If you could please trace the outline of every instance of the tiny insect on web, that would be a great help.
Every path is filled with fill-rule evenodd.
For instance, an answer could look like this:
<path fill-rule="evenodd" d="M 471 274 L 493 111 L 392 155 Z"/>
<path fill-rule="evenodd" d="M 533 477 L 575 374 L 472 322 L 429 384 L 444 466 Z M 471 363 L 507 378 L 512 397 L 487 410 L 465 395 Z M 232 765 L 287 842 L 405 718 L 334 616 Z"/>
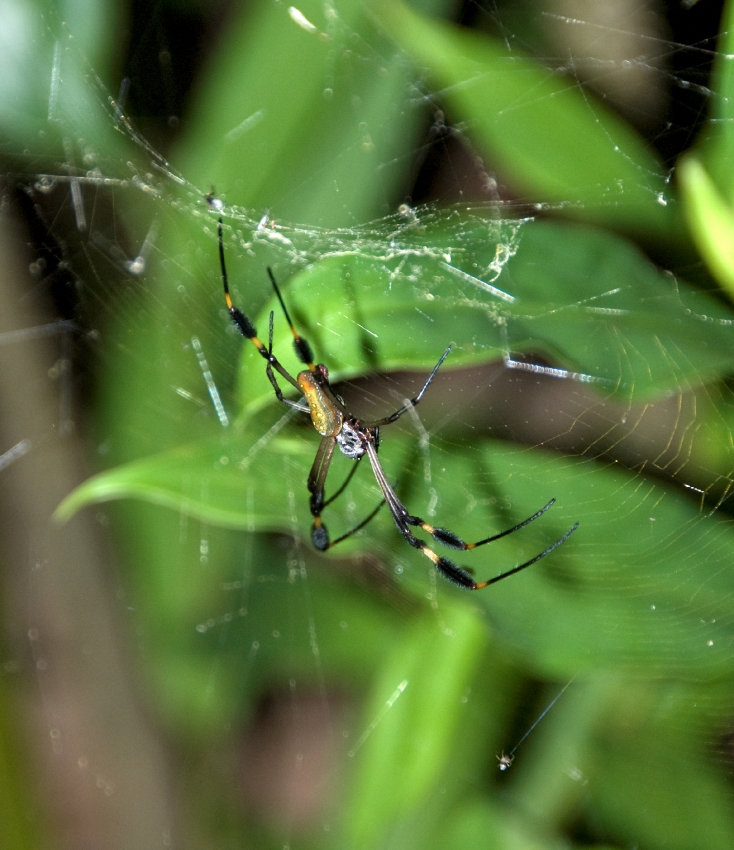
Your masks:
<path fill-rule="evenodd" d="M 442 575 L 457 586 L 471 590 L 482 589 L 527 568 L 549 554 L 568 539 L 578 526 L 577 522 L 558 540 L 533 558 L 488 580 L 476 582 L 468 570 L 441 556 L 410 531 L 416 527 L 430 535 L 438 543 L 452 549 L 468 551 L 500 539 L 523 528 L 544 514 L 555 503 L 554 498 L 534 514 L 512 528 L 473 543 L 467 543 L 450 530 L 433 526 L 408 512 L 389 481 L 378 458 L 380 428 L 395 422 L 408 411 L 418 405 L 450 351 L 450 345 L 442 354 L 418 394 L 390 415 L 368 423 L 348 412 L 343 398 L 330 386 L 327 366 L 315 363 L 309 342 L 296 331 L 272 272 L 268 267 L 271 282 L 293 336 L 296 355 L 307 368 L 293 377 L 272 353 L 274 313 L 270 313 L 268 346 L 262 343 L 251 320 L 234 305 L 230 294 L 224 254 L 223 224 L 220 217 L 218 224 L 218 244 L 226 307 L 234 324 L 242 335 L 251 341 L 267 363 L 266 373 L 278 400 L 285 405 L 308 414 L 321 438 L 307 483 L 313 520 L 311 535 L 314 548 L 324 552 L 363 528 L 372 520 L 382 506 L 386 504 L 400 533 L 407 542 L 428 557 Z M 332 542 L 321 513 L 346 489 L 364 455 L 368 459 L 384 499 L 362 522 Z M 325 499 L 325 483 L 334 451 L 337 446 L 345 456 L 356 462 L 343 484 L 329 499 Z M 293 401 L 285 397 L 278 383 L 275 372 L 300 392 L 301 401 Z"/>
<path fill-rule="evenodd" d="M 508 754 L 503 752 L 497 757 L 499 770 L 504 771 L 508 770 L 512 765 L 515 759 L 515 753 L 524 742 L 555 705 L 578 676 L 578 673 L 572 677 L 556 695 L 527 730 Z"/>

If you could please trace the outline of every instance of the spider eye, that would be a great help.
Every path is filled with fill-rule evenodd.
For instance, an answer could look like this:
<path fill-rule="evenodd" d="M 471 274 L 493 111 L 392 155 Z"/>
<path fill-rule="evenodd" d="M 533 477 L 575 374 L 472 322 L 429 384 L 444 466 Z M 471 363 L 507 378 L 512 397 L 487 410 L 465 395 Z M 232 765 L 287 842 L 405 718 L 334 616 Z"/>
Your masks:
<path fill-rule="evenodd" d="M 323 364 L 319 364 L 316 366 L 316 370 L 324 380 L 324 381 L 328 382 L 329 376 L 328 368 Z"/>

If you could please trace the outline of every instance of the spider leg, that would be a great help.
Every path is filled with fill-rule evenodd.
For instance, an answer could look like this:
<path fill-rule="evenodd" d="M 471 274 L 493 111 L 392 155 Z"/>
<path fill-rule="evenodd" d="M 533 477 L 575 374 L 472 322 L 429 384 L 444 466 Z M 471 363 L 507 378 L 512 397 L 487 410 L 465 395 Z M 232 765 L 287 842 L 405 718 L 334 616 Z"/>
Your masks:
<path fill-rule="evenodd" d="M 331 548 L 346 539 L 350 537 L 364 527 L 374 518 L 385 503 L 386 500 L 383 498 L 373 511 L 361 522 L 356 526 L 335 540 L 330 542 L 328 548 Z"/>
<path fill-rule="evenodd" d="M 297 355 L 302 362 L 307 365 L 310 371 L 315 371 L 314 359 L 311 347 L 307 340 L 299 335 L 292 322 L 271 268 L 268 266 L 267 271 L 273 287 L 294 338 L 294 347 Z"/>
<path fill-rule="evenodd" d="M 325 505 L 324 492 L 325 482 L 336 444 L 335 436 L 323 436 L 319 445 L 308 479 L 307 485 L 310 495 L 310 510 L 313 517 L 313 522 L 311 534 L 314 547 L 321 552 L 327 550 L 330 544 L 328 532 L 321 518 L 321 513 Z"/>
<path fill-rule="evenodd" d="M 451 350 L 451 345 L 445 351 L 433 369 L 419 393 L 413 398 L 392 414 L 369 425 L 369 427 L 378 427 L 389 424 L 394 422 L 410 409 L 418 404 L 434 378 L 439 369 Z"/>
<path fill-rule="evenodd" d="M 562 544 L 577 530 L 579 523 L 577 522 L 560 538 L 554 543 L 539 554 L 526 562 L 498 575 L 491 579 L 478 583 L 474 583 L 471 589 L 481 589 L 497 582 L 530 566 L 545 557 Z M 467 571 L 458 568 L 460 572 L 465 573 Z M 448 575 L 443 573 L 450 579 Z"/>
<path fill-rule="evenodd" d="M 334 494 L 327 499 L 324 498 L 324 488 L 329 466 L 334 452 L 335 442 L 334 438 L 326 436 L 322 439 L 308 480 L 308 488 L 311 493 L 310 507 L 314 520 L 312 528 L 312 543 L 318 551 L 326 551 L 354 534 L 370 522 L 385 503 L 385 498 L 376 507 L 362 522 L 335 540 L 331 541 L 326 527 L 321 518 L 322 511 L 340 496 L 349 484 L 357 470 L 361 457 L 355 459 L 355 463 L 342 484 Z"/>
<path fill-rule="evenodd" d="M 342 493 L 346 488 L 350 482 L 357 470 L 361 457 L 357 457 L 355 462 L 343 483 L 333 495 L 332 495 L 323 503 L 322 508 L 326 507 L 335 501 Z"/>
<path fill-rule="evenodd" d="M 286 402 L 272 374 L 272 369 L 276 370 L 280 375 L 292 385 L 301 391 L 296 379 L 290 375 L 269 349 L 264 346 L 257 336 L 256 328 L 248 317 L 234 305 L 230 295 L 224 255 L 223 232 L 222 219 L 220 218 L 218 224 L 218 239 L 221 271 L 226 305 L 232 321 L 242 335 L 250 340 L 264 359 L 268 361 L 268 376 L 280 401 Z M 272 317 L 271 319 L 271 334 L 272 332 Z"/>
<path fill-rule="evenodd" d="M 519 530 L 538 518 L 543 514 L 555 503 L 555 499 L 551 499 L 544 507 L 528 518 L 509 529 L 474 543 L 466 543 L 454 533 L 447 529 L 432 526 L 416 516 L 411 516 L 406 519 L 409 525 L 419 527 L 428 533 L 438 542 L 450 548 L 465 550 L 471 550 L 499 539 Z"/>
<path fill-rule="evenodd" d="M 431 534 L 437 541 L 453 548 L 468 550 L 492 541 L 521 528 L 541 515 L 552 505 L 553 501 L 534 515 L 513 528 L 474 544 L 466 544 L 456 535 L 444 529 L 436 529 L 417 517 L 410 515 L 390 484 L 379 461 L 375 447 L 372 443 L 368 442 L 365 447 L 375 476 L 399 531 L 408 543 L 429 558 L 440 573 L 451 582 L 465 589 L 478 590 L 493 584 L 530 566 L 546 556 L 568 539 L 578 527 L 578 522 L 557 541 L 535 557 L 489 580 L 476 582 L 469 572 L 449 559 L 439 555 L 423 541 L 413 535 L 410 529 L 417 526 Z"/>
<path fill-rule="evenodd" d="M 328 548 L 331 548 L 346 539 L 350 537 L 364 527 L 374 518 L 385 503 L 384 497 L 368 516 L 357 525 L 347 532 L 335 540 L 329 542 Z M 338 490 L 323 503 L 322 509 L 325 508 L 336 500 L 346 488 L 356 472 L 360 461 L 363 456 L 356 458 L 353 466 L 345 480 Z"/>
<path fill-rule="evenodd" d="M 274 362 L 275 358 L 272 355 L 274 320 L 274 313 L 271 311 L 269 319 L 269 335 L 268 352 L 269 356 L 266 368 L 266 374 L 272 386 L 278 400 L 282 403 L 292 408 L 306 413 L 310 412 L 308 406 L 300 402 L 295 402 L 284 397 L 273 372 L 271 357 Z"/>

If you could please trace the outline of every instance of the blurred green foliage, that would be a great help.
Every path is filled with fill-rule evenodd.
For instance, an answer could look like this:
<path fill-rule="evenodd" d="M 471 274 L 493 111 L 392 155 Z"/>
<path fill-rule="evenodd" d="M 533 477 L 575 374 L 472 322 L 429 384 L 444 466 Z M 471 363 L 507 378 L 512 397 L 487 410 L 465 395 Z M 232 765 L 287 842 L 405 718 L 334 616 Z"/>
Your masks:
<path fill-rule="evenodd" d="M 345 559 L 318 558 L 310 549 L 306 478 L 318 443 L 314 434 L 284 420 L 257 353 L 232 332 L 221 303 L 214 213 L 203 198 L 211 186 L 223 201 L 229 271 L 236 300 L 263 331 L 272 308 L 264 266 L 273 265 L 293 315 L 336 380 L 350 380 L 373 370 L 430 370 L 447 343 L 454 346 L 444 371 L 492 363 L 506 351 L 544 355 L 559 368 L 588 377 L 601 396 L 632 405 L 688 391 L 700 402 L 690 454 L 707 472 L 701 487 L 724 496 L 732 461 L 731 306 L 655 265 L 633 240 L 661 255 L 695 257 L 694 242 L 716 276 L 711 250 L 685 229 L 686 206 L 646 141 L 590 94 L 494 38 L 439 21 L 448 4 L 347 1 L 332 9 L 309 0 L 298 7 L 317 31 L 298 26 L 282 5 L 260 2 L 237 9 L 201 81 L 171 163 L 186 181 L 165 180 L 168 165 L 153 158 L 162 192 L 145 199 L 157 221 L 156 256 L 139 309 L 113 298 L 98 428 L 110 448 L 110 468 L 91 479 L 59 508 L 63 518 L 87 503 L 134 497 L 113 507 L 141 630 L 140 657 L 161 722 L 183 747 L 229 753 L 211 784 L 192 774 L 182 784 L 209 845 L 244 846 L 251 827 L 236 806 L 220 810 L 236 768 L 228 734 L 248 723 L 264 693 L 313 689 L 326 701 L 338 690 L 360 701 L 339 757 L 345 779 L 327 816 L 330 832 L 302 835 L 282 825 L 257 833 L 263 846 L 322 847 L 558 848 L 572 844 L 713 850 L 732 847 L 734 828 L 730 782 L 714 750 L 729 728 L 734 689 L 732 524 L 688 499 L 680 485 L 648 475 L 655 457 L 632 470 L 591 456 L 575 458 L 487 439 L 431 435 L 431 493 L 416 470 L 424 462 L 411 427 L 385 428 L 381 452 L 389 477 L 400 477 L 410 507 L 475 540 L 518 522 L 554 496 L 558 503 L 537 524 L 472 556 L 480 580 L 532 556 L 578 520 L 579 532 L 549 559 L 480 595 L 463 594 L 441 582 L 397 534 L 386 512 L 344 546 Z M 438 92 L 451 117 L 527 199 L 559 208 L 555 220 L 503 220 L 478 207 L 395 211 L 425 117 L 414 103 L 425 90 Z M 353 526 L 380 498 L 365 469 L 328 516 L 335 533 Z M 207 404 L 198 412 L 179 387 L 205 395 L 194 337 L 237 420 L 224 429 Z M 573 676 L 575 682 L 524 747 L 509 774 L 496 774 L 496 757 L 533 721 L 533 713 Z M 717 122 L 715 144 L 708 125 L 694 155 L 717 180 L 734 132 L 730 121 Z M 379 559 L 392 591 L 385 595 L 349 580 L 348 560 L 367 551 Z M 95 82 L 82 74 L 61 87 L 60 122 L 86 114 Z M 109 113 L 78 128 L 111 163 L 124 162 Z M 292 370 L 287 328 L 276 311 L 274 349 Z M 134 230 L 144 194 L 120 199 L 120 216 Z M 716 87 L 726 93 L 733 72 L 724 46 L 716 63 Z M 549 683 L 528 702 L 527 681 Z M 337 458 L 334 481 L 349 467 Z"/>

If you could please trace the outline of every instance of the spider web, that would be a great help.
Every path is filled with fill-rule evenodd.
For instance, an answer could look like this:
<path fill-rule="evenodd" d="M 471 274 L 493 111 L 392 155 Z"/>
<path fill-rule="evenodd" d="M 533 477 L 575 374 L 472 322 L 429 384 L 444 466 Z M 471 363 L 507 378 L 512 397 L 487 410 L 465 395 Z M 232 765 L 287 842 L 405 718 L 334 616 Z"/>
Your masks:
<path fill-rule="evenodd" d="M 184 114 L 162 126 L 146 119 L 145 100 L 159 81 L 132 61 L 130 76 L 109 70 L 105 52 L 121 12 L 112 6 L 87 18 L 72 5 L 64 13 L 6 3 L 19 44 L 37 43 L 41 59 L 25 75 L 5 75 L 6 209 L 24 210 L 33 243 L 9 292 L 0 348 L 6 353 L 1 465 L 11 497 L 5 500 L 7 639 L 3 660 L 12 711 L 35 715 L 25 724 L 50 801 L 31 801 L 20 768 L 18 810 L 42 808 L 52 824 L 60 823 L 54 793 L 76 812 L 62 830 L 69 845 L 485 847 L 488 833 L 500 846 L 731 846 L 731 310 L 677 213 L 687 202 L 667 171 L 695 138 L 715 137 L 704 115 L 726 121 L 726 84 L 709 82 L 710 65 L 728 56 L 710 37 L 689 49 L 661 24 L 652 5 L 629 3 L 623 21 L 569 2 L 529 11 L 521 5 L 466 4 L 472 36 L 447 46 L 444 32 L 414 29 L 381 5 L 257 5 L 246 12 L 231 9 Z M 319 441 L 308 421 L 275 402 L 261 357 L 239 337 L 224 312 L 215 235 L 221 215 L 232 296 L 267 339 L 268 311 L 275 310 L 273 350 L 294 375 L 299 366 L 264 269 L 270 266 L 298 327 L 352 411 L 369 421 L 388 414 L 415 394 L 449 343 L 452 352 L 419 406 L 382 431 L 379 456 L 410 511 L 475 541 L 518 523 L 555 497 L 555 505 L 530 527 L 457 560 L 482 580 L 522 563 L 554 541 L 576 521 L 579 531 L 544 562 L 478 595 L 458 593 L 403 541 L 386 511 L 324 558 L 312 551 L 306 480 Z M 334 538 L 360 523 L 382 498 L 366 464 L 324 516 Z M 496 138 L 471 93 L 487 73 L 474 37 L 493 38 L 499 94 Z M 497 773 L 497 757 L 511 750 L 562 687 L 572 685 L 517 752 L 517 763 Z M 185 84 L 169 45 L 155 48 L 163 82 Z M 574 163 L 561 156 L 575 129 L 569 115 L 586 129 Z M 340 486 L 351 462 L 336 456 L 326 494 Z M 166 32 L 161 17 L 130 42 L 149 51 L 148 35 Z M 523 134 L 544 126 L 547 142 L 523 148 Z M 566 114 L 554 119 L 554 103 L 571 97 Z M 619 99 L 625 122 L 603 103 Z M 31 68 L 20 48 L 15 70 Z M 61 501 L 64 525 L 49 518 Z"/>

